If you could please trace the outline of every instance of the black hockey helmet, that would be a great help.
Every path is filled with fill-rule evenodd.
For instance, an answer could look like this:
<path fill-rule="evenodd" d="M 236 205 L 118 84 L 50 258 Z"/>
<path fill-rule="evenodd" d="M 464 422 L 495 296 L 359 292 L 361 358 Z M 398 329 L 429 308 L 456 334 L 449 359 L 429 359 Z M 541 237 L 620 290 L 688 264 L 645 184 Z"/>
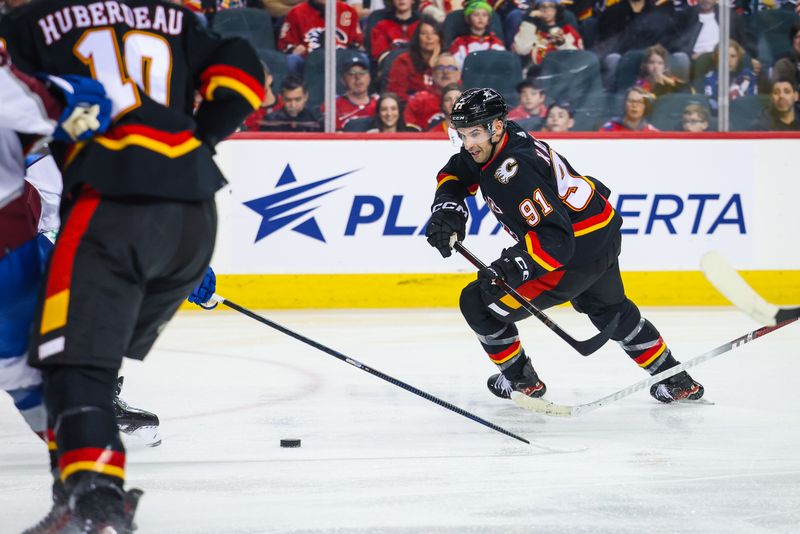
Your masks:
<path fill-rule="evenodd" d="M 451 116 L 451 125 L 456 128 L 461 128 L 479 125 L 490 125 L 495 118 L 505 121 L 508 110 L 507 106 L 501 94 L 492 88 L 473 88 L 464 92 L 454 104 Z"/>

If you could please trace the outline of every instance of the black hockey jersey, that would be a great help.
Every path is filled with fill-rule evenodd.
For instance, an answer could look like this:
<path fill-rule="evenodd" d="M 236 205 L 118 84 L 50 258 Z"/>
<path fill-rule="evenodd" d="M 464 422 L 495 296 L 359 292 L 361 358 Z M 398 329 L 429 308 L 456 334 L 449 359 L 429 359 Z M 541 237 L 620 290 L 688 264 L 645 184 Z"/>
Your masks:
<path fill-rule="evenodd" d="M 51 147 L 62 167 L 66 192 L 83 182 L 106 195 L 132 195 L 188 200 L 209 199 L 226 181 L 212 159 L 214 145 L 235 130 L 247 115 L 259 106 L 263 97 L 263 69 L 252 47 L 243 39 L 222 39 L 207 31 L 192 12 L 176 4 L 161 0 L 38 0 L 11 12 L 0 24 L 0 34 L 16 65 L 29 73 L 44 72 L 60 75 L 75 74 L 93 77 L 102 83 L 113 104 L 113 120 L 109 130 L 87 142 Z M 202 102 L 195 113 L 195 95 L 199 92 Z"/>
<path fill-rule="evenodd" d="M 499 143 L 491 160 L 482 165 L 477 164 L 464 148 L 452 157 L 437 176 L 436 203 L 446 200 L 462 200 L 480 190 L 488 206 L 502 225 L 519 242 L 515 247 L 528 253 L 537 267 L 536 277 L 557 269 L 575 267 L 603 256 L 618 234 L 622 221 L 607 199 L 611 191 L 597 179 L 577 173 L 567 160 L 542 141 L 534 138 L 512 121 L 508 121 L 507 132 Z"/>

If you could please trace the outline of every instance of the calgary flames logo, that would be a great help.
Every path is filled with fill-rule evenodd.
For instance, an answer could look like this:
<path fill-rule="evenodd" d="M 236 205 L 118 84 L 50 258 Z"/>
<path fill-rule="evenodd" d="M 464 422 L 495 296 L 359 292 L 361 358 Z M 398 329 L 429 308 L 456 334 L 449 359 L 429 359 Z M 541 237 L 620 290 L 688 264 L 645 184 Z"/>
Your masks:
<path fill-rule="evenodd" d="M 518 162 L 513 158 L 506 158 L 500 165 L 495 172 L 494 176 L 501 184 L 508 184 L 511 179 L 518 173 Z"/>

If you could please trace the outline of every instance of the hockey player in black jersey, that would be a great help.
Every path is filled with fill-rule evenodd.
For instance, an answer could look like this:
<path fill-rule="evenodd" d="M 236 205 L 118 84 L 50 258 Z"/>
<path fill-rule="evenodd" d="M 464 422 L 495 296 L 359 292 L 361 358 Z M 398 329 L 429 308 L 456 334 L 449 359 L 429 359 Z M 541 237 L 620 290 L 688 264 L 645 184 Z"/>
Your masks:
<path fill-rule="evenodd" d="M 656 328 L 640 314 L 638 307 L 625 295 L 618 264 L 621 242 L 621 219 L 608 200 L 610 190 L 596 178 L 579 174 L 562 155 L 506 119 L 507 107 L 501 95 L 492 89 L 472 89 L 464 92 L 455 104 L 451 119 L 464 145 L 439 172 L 431 216 L 426 232 L 428 242 L 445 257 L 451 256 L 451 238 L 464 239 L 468 214 L 464 199 L 480 190 L 488 206 L 517 244 L 502 251 L 500 257 L 478 273 L 477 280 L 463 288 L 459 308 L 487 354 L 501 372 L 490 377 L 487 386 L 497 397 L 508 398 L 514 390 L 535 398 L 545 394 L 546 388 L 521 344 L 515 323 L 529 315 L 512 296 L 505 294 L 494 281 L 501 278 L 541 310 L 569 301 L 578 312 L 587 314 L 595 326 L 602 330 L 619 313 L 619 324 L 612 336 L 635 363 L 653 375 L 678 364 Z M 651 395 L 660 402 L 701 398 L 705 390 L 685 372 L 651 387 Z"/>
<path fill-rule="evenodd" d="M 42 371 L 49 423 L 55 434 L 63 493 L 54 495 L 56 504 L 67 504 L 67 514 L 52 514 L 30 532 L 126 533 L 133 530 L 133 516 L 141 491 L 124 489 L 126 457 L 116 424 L 113 400 L 122 356 L 143 359 L 167 322 L 205 274 L 213 251 L 216 228 L 215 193 L 226 181 L 212 158 L 216 144 L 234 131 L 263 99 L 263 70 L 254 49 L 243 39 L 223 39 L 207 31 L 190 10 L 165 0 L 38 0 L 11 12 L 0 21 L 0 36 L 17 67 L 26 72 L 89 76 L 102 83 L 112 103 L 112 123 L 106 132 L 74 145 L 51 145 L 63 174 L 62 227 L 50 261 L 36 311 L 28 362 Z M 202 101 L 194 110 L 197 93 Z"/>

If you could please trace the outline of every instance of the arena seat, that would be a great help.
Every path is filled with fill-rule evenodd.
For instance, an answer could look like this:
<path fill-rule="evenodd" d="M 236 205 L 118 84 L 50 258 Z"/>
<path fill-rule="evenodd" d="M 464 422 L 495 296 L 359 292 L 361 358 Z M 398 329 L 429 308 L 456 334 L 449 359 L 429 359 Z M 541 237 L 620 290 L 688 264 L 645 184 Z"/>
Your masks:
<path fill-rule="evenodd" d="M 250 42 L 256 50 L 266 49 L 273 50 L 277 47 L 273 30 L 272 19 L 269 13 L 263 9 L 243 8 L 218 11 L 214 17 L 212 29 L 223 37 L 232 37 L 236 36 L 244 38 Z"/>
<path fill-rule="evenodd" d="M 522 79 L 520 57 L 508 51 L 487 50 L 468 54 L 465 60 L 462 73 L 462 80 L 464 89 L 479 87 L 490 87 L 500 92 L 510 107 L 516 106 L 518 101 L 516 86 Z"/>

